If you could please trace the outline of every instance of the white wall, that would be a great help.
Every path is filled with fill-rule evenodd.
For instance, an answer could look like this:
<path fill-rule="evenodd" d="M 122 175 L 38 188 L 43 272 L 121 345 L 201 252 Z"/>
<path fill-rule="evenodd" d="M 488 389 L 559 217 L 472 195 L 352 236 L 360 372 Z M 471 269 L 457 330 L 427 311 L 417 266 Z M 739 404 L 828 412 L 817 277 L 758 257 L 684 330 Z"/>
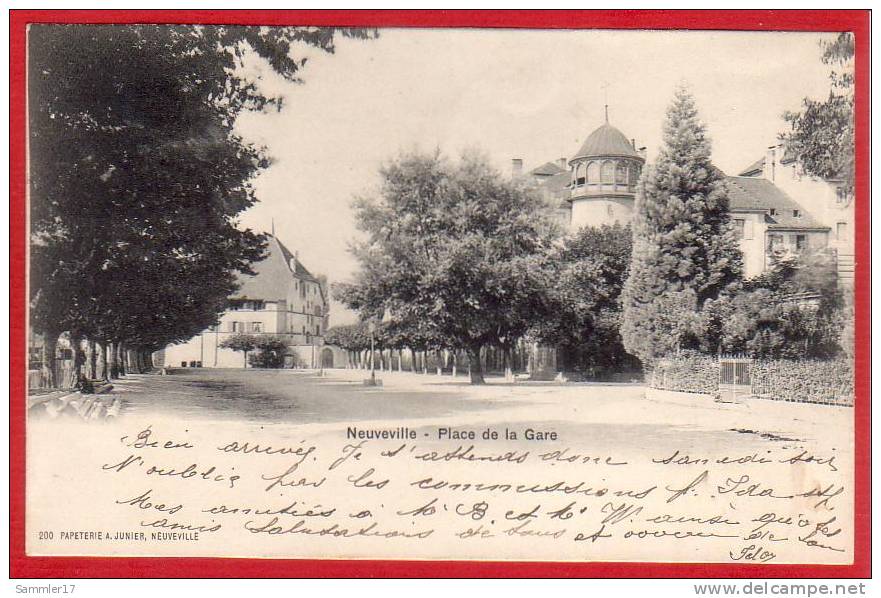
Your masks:
<path fill-rule="evenodd" d="M 744 220 L 744 235 L 739 241 L 739 246 L 743 255 L 744 277 L 751 278 L 760 274 L 764 271 L 766 262 L 765 257 L 765 237 L 767 226 L 764 220 L 764 213 L 732 212 L 731 217 L 732 222 L 736 220 Z"/>
<path fill-rule="evenodd" d="M 617 222 L 623 225 L 630 223 L 633 216 L 633 199 L 629 198 L 578 198 L 572 200 L 571 230 L 575 231 L 585 226 L 600 226 L 604 224 L 612 225 Z"/>

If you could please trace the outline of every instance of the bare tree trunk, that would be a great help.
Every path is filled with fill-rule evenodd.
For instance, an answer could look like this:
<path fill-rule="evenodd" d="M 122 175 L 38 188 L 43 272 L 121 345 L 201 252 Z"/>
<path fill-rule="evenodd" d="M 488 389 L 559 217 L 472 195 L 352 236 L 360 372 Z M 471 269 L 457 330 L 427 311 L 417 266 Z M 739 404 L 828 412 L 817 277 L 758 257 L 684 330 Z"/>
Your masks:
<path fill-rule="evenodd" d="M 451 351 L 451 360 L 452 368 L 451 366 L 452 373 L 452 377 L 455 378 L 457 374 L 457 356 L 456 351 Z"/>
<path fill-rule="evenodd" d="M 436 367 L 436 376 L 442 376 L 443 363 L 442 360 L 442 352 L 438 349 L 436 352 L 436 360 L 437 358 Z"/>
<path fill-rule="evenodd" d="M 474 344 L 468 347 L 467 352 L 470 365 L 470 381 L 472 385 L 481 385 L 485 383 L 481 361 L 482 346 L 479 344 Z"/>
<path fill-rule="evenodd" d="M 50 331 L 42 334 L 41 371 L 41 376 L 47 388 L 55 388 L 57 385 L 56 358 L 57 344 L 59 333 Z"/>
<path fill-rule="evenodd" d="M 97 341 L 95 343 L 96 353 L 95 378 L 106 380 L 108 379 L 107 362 L 106 343 Z"/>
<path fill-rule="evenodd" d="M 86 356 L 82 346 L 82 337 L 81 333 L 72 331 L 70 336 L 74 359 L 71 374 L 71 378 L 68 382 L 68 387 L 76 387 L 84 376 L 83 367 L 86 361 Z"/>
<path fill-rule="evenodd" d="M 125 348 L 123 342 L 119 342 L 115 344 L 115 357 L 117 365 L 117 376 L 120 377 L 125 376 L 127 371 L 125 361 L 124 362 Z"/>
<path fill-rule="evenodd" d="M 509 382 L 513 382 L 514 376 L 513 378 L 512 361 L 513 356 L 512 348 L 508 346 L 503 347 L 502 357 L 505 375 L 505 380 Z"/>
<path fill-rule="evenodd" d="M 97 364 L 96 345 L 95 341 L 91 339 L 87 339 L 86 346 L 86 351 L 85 376 L 90 379 L 97 379 L 96 368 Z"/>
<path fill-rule="evenodd" d="M 111 379 L 116 379 L 119 375 L 119 367 L 117 357 L 117 347 L 118 343 L 114 341 L 108 341 L 108 356 L 109 360 L 108 367 L 108 372 Z"/>

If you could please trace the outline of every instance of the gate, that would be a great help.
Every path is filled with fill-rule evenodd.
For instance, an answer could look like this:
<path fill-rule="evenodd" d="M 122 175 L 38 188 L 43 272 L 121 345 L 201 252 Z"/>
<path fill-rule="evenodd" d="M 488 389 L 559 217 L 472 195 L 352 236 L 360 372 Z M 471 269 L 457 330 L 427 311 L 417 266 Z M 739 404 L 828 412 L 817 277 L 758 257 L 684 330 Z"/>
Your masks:
<path fill-rule="evenodd" d="M 751 368 L 753 360 L 747 357 L 729 356 L 723 356 L 719 355 L 719 386 L 720 400 L 727 402 L 736 402 L 737 395 L 747 395 L 751 394 Z"/>
<path fill-rule="evenodd" d="M 325 369 L 329 369 L 334 367 L 334 356 L 333 351 L 329 348 L 324 348 L 321 353 L 321 368 Z"/>

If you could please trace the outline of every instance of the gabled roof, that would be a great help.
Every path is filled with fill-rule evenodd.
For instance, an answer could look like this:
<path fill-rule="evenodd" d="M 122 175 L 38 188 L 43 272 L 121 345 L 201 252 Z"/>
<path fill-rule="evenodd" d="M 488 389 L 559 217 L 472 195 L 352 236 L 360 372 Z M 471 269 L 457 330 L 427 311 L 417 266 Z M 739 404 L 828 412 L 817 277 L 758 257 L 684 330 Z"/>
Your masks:
<path fill-rule="evenodd" d="M 563 171 L 555 175 L 548 177 L 542 181 L 539 185 L 540 188 L 546 190 L 551 194 L 556 196 L 564 193 L 568 191 L 568 187 L 571 181 L 571 177 L 568 171 Z"/>
<path fill-rule="evenodd" d="M 546 163 L 532 170 L 529 174 L 536 176 L 550 176 L 557 175 L 561 173 L 568 172 L 566 169 L 562 168 L 557 164 L 553 162 L 546 162 Z"/>
<path fill-rule="evenodd" d="M 275 236 L 270 236 L 268 241 L 267 254 L 265 259 L 252 265 L 255 276 L 238 274 L 239 290 L 233 295 L 238 298 L 269 300 L 281 300 L 286 298 L 290 281 L 294 278 L 314 282 L 318 281 Z"/>
<path fill-rule="evenodd" d="M 576 154 L 573 159 L 584 157 L 619 156 L 641 158 L 641 156 L 622 132 L 609 124 L 605 123 L 590 134 Z"/>
<path fill-rule="evenodd" d="M 817 221 L 799 204 L 771 182 L 763 178 L 739 176 L 727 176 L 726 180 L 728 187 L 729 208 L 733 211 L 760 211 L 765 212 L 765 221 L 770 229 L 798 229 L 829 230 L 829 227 L 823 225 Z M 800 214 L 797 218 L 793 214 L 793 210 L 798 210 Z M 772 208 L 776 211 L 774 215 L 769 215 Z"/>
<path fill-rule="evenodd" d="M 737 175 L 743 177 L 748 177 L 757 176 L 761 175 L 763 171 L 765 162 L 765 158 L 761 158 L 755 162 L 750 165 Z"/>
<path fill-rule="evenodd" d="M 739 173 L 738 176 L 747 177 L 759 176 L 762 174 L 764 167 L 766 158 L 762 157 L 750 165 Z M 781 164 L 788 164 L 795 161 L 795 155 L 788 149 L 784 149 L 783 155 L 778 162 Z"/>

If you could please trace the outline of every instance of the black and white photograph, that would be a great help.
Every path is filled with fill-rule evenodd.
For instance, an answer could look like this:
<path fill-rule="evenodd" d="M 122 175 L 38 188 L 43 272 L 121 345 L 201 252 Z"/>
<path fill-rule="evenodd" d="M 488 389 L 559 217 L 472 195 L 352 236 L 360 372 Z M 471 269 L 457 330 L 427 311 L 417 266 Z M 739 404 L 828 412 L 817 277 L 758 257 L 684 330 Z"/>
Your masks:
<path fill-rule="evenodd" d="M 850 565 L 855 559 L 855 228 L 854 34 L 848 32 L 431 28 L 34 23 L 27 30 L 28 257 L 26 551 L 32 556 L 678 563 L 758 565 Z"/>

